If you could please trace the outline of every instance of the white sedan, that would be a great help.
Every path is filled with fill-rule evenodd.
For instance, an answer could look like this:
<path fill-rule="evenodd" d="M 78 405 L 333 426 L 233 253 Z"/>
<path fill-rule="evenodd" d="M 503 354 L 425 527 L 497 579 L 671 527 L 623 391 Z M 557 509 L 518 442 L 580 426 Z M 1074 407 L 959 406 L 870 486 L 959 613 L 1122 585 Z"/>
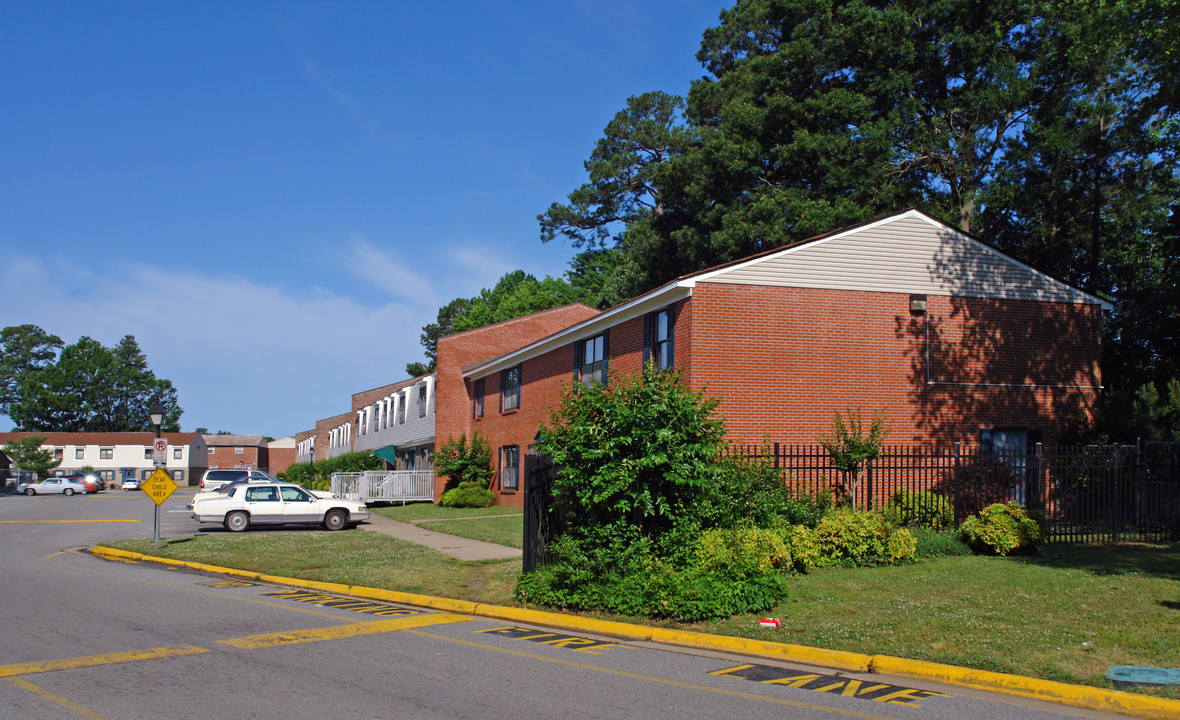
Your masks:
<path fill-rule="evenodd" d="M 232 532 L 241 532 L 253 525 L 318 524 L 329 530 L 338 530 L 369 518 L 370 512 L 364 503 L 332 497 L 319 497 L 297 485 L 277 482 L 263 483 L 239 483 L 224 493 L 202 496 L 192 502 L 192 518 L 201 523 L 219 523 Z"/>
<path fill-rule="evenodd" d="M 51 477 L 39 483 L 23 483 L 17 486 L 17 492 L 30 496 L 40 494 L 63 494 L 67 496 L 78 494 L 87 494 L 88 490 L 86 486 L 79 482 L 65 477 Z"/>

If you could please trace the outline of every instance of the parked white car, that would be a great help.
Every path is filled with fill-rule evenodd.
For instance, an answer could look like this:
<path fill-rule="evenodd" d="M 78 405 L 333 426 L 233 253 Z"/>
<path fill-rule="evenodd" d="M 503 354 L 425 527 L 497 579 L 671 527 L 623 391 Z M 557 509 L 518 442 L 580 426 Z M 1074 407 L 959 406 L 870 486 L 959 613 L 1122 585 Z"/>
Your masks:
<path fill-rule="evenodd" d="M 371 514 L 364 503 L 332 497 L 319 497 L 297 485 L 278 482 L 254 483 L 236 483 L 225 492 L 198 497 L 191 505 L 193 518 L 200 523 L 219 523 L 232 532 L 241 532 L 253 525 L 306 524 L 318 524 L 329 530 L 337 530 L 368 519 Z"/>
<path fill-rule="evenodd" d="M 16 492 L 31 496 L 39 494 L 63 494 L 67 496 L 75 495 L 75 493 L 85 495 L 89 491 L 85 485 L 73 479 L 65 477 L 51 477 L 39 483 L 33 482 L 19 484 Z"/>
<path fill-rule="evenodd" d="M 251 482 L 278 482 L 276 478 L 263 471 L 238 468 L 214 468 L 206 471 L 199 484 L 199 490 L 204 492 L 215 491 L 224 486 L 234 482 L 246 481 Z"/>

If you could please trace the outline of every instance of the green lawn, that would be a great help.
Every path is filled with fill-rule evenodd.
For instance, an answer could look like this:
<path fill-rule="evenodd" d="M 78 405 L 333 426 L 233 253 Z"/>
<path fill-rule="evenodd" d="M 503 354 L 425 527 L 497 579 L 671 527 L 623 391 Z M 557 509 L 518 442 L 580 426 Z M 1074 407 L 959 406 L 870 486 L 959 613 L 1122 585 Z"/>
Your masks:
<path fill-rule="evenodd" d="M 374 507 L 373 511 L 396 520 L 413 523 L 430 530 L 512 547 L 519 549 L 523 546 L 523 516 L 520 510 L 496 506 L 485 508 L 444 508 L 428 503 L 416 503 L 403 506 Z"/>
<path fill-rule="evenodd" d="M 1178 666 L 1180 642 L 1180 545 L 1047 546 L 1034 556 L 1013 558 L 967 556 L 938 559 L 907 566 L 817 571 L 792 578 L 789 600 L 766 613 L 784 621 L 780 629 L 760 628 L 754 615 L 688 626 L 696 630 L 875 654 L 885 654 L 1105 687 L 1111 685 L 1102 677 L 1111 665 Z M 376 587 L 513 606 L 512 594 L 520 561 L 467 563 L 453 560 L 434 551 L 374 533 L 361 531 L 330 532 L 308 531 L 262 531 L 240 535 L 214 534 L 162 540 L 159 555 L 286 576 Z M 109 543 L 128 550 L 154 555 L 152 539 Z M 1151 691 L 1167 697 L 1180 697 L 1175 689 Z"/>

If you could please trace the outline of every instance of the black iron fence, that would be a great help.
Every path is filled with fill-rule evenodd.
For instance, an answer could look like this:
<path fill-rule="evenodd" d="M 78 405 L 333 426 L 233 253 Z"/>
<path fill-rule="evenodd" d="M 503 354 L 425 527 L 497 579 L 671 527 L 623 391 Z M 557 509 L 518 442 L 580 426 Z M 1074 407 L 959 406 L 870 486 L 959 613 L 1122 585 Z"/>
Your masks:
<path fill-rule="evenodd" d="M 886 447 L 880 457 L 867 463 L 855 477 L 834 467 L 827 452 L 819 445 L 775 445 L 730 447 L 728 454 L 748 461 L 765 463 L 776 469 L 797 496 L 814 496 L 822 501 L 851 503 L 862 509 L 884 508 L 891 503 L 906 505 L 911 514 L 929 503 L 950 502 L 957 522 L 991 503 L 1011 499 L 1047 514 L 1052 542 L 1099 542 L 1180 540 L 1180 443 L 1142 443 L 1135 445 L 1054 446 L 1038 444 L 1026 451 L 1002 450 L 957 444 L 946 447 Z"/>

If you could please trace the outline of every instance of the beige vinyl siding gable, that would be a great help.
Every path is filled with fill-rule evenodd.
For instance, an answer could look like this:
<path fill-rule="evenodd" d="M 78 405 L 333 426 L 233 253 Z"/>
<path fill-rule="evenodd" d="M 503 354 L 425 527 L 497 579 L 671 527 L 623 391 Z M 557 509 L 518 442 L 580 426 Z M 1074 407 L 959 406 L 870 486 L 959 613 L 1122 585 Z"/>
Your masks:
<path fill-rule="evenodd" d="M 708 282 L 842 290 L 962 296 L 1091 304 L 1099 304 L 1099 300 L 1018 262 L 914 210 L 884 220 L 813 241 L 696 278 Z"/>

